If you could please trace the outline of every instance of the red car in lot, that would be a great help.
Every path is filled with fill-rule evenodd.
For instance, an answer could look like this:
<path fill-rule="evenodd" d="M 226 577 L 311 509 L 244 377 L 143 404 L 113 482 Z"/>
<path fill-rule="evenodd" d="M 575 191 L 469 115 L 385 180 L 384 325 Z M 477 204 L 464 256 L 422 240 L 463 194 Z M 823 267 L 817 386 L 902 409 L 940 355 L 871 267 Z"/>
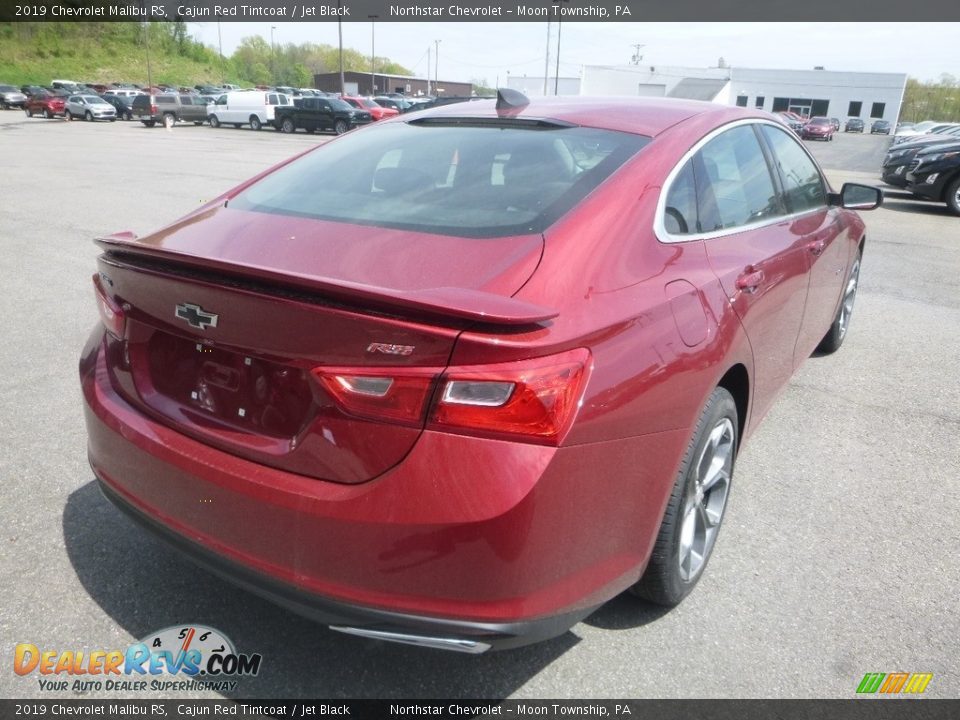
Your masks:
<path fill-rule="evenodd" d="M 398 110 L 394 108 L 383 107 L 374 101 L 368 98 L 349 96 L 343 96 L 342 99 L 351 105 L 359 109 L 369 112 L 373 120 L 376 121 L 396 116 L 400 114 Z"/>
<path fill-rule="evenodd" d="M 30 96 L 23 107 L 28 117 L 41 116 L 48 119 L 53 117 L 65 115 L 65 98 L 48 93 L 42 94 L 37 94 Z"/>
<path fill-rule="evenodd" d="M 801 131 L 801 137 L 804 139 L 821 139 L 827 141 L 832 141 L 836 128 L 832 120 L 826 117 L 814 117 L 807 122 L 803 127 Z"/>
<path fill-rule="evenodd" d="M 876 188 L 850 184 L 836 194 L 797 137 L 765 113 L 679 100 L 539 99 L 503 90 L 499 100 L 453 105 L 408 115 L 336 139 L 259 175 L 172 224 L 141 239 L 128 232 L 105 237 L 93 282 L 101 318 L 79 360 L 91 465 L 105 495 L 129 515 L 212 570 L 338 630 L 356 635 L 474 653 L 555 637 L 623 590 L 667 606 L 679 603 L 701 578 L 723 518 L 737 454 L 793 373 L 815 349 L 834 352 L 845 339 L 857 288 L 866 227 L 852 208 L 875 208 L 882 199 Z"/>

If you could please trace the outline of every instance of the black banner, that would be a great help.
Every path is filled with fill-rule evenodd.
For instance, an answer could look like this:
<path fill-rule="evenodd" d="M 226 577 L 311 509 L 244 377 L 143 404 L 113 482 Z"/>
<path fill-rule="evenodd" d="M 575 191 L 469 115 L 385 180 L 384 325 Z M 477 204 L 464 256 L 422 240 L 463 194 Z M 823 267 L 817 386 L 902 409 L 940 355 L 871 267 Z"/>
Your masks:
<path fill-rule="evenodd" d="M 347 22 L 369 22 L 372 16 L 379 22 L 517 22 L 574 21 L 578 22 L 671 21 L 881 21 L 908 20 L 912 22 L 960 20 L 960 3 L 955 0 L 923 0 L 909 4 L 898 0 L 874 0 L 869 3 L 838 3 L 832 0 L 670 0 L 471 0 L 8 0 L 0 0 L 0 21 L 92 21 L 181 20 L 189 22 L 330 22 L 340 20 Z"/>
<path fill-rule="evenodd" d="M 952 720 L 960 716 L 960 700 L 878 699 L 851 700 L 463 700 L 310 700 L 302 701 L 240 700 L 0 700 L 0 718 L 193 718 L 197 717 L 354 718 L 377 720 L 384 718 L 533 718 L 564 720 L 571 718 L 630 718 L 634 720 Z"/>

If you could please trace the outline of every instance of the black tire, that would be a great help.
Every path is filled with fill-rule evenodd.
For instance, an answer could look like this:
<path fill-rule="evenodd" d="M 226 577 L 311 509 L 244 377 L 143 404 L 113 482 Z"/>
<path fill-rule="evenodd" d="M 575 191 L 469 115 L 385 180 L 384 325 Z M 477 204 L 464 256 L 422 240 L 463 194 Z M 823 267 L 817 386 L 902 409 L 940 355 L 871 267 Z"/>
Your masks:
<path fill-rule="evenodd" d="M 209 120 L 210 126 L 213 128 L 220 128 L 220 121 L 216 115 L 210 115 Z"/>
<path fill-rule="evenodd" d="M 132 111 L 127 111 L 124 116 L 124 119 L 128 121 L 132 121 L 134 118 Z"/>
<path fill-rule="evenodd" d="M 252 115 L 249 120 L 251 130 L 256 131 L 260 131 L 262 128 L 262 123 L 257 115 Z"/>
<path fill-rule="evenodd" d="M 112 117 L 114 118 L 109 118 L 109 122 L 111 122 L 111 123 L 116 121 L 116 117 Z"/>
<path fill-rule="evenodd" d="M 164 113 L 162 117 L 162 122 L 165 128 L 172 129 L 176 123 L 176 117 L 171 113 Z"/>
<path fill-rule="evenodd" d="M 32 110 L 29 108 L 25 108 L 25 112 L 28 118 L 32 118 L 33 116 Z"/>
<path fill-rule="evenodd" d="M 944 198 L 948 208 L 956 215 L 960 215 L 960 174 L 952 182 L 948 184 L 945 190 L 945 198 Z"/>
<path fill-rule="evenodd" d="M 242 123 L 233 123 L 233 125 L 235 129 L 239 129 L 242 127 Z"/>
<path fill-rule="evenodd" d="M 45 109 L 43 112 L 43 117 L 46 119 L 53 119 L 53 114 L 49 109 Z"/>
<path fill-rule="evenodd" d="M 634 594 L 655 604 L 672 607 L 680 603 L 693 589 L 702 576 L 715 544 L 729 496 L 739 439 L 737 406 L 732 396 L 725 388 L 717 387 L 709 397 L 697 423 L 677 476 L 648 565 L 643 576 L 629 591 Z M 696 532 L 688 533 L 691 549 L 687 554 L 687 568 L 683 570 L 682 537 L 685 526 L 696 525 L 698 519 L 712 524 L 704 526 L 700 556 L 692 551 L 698 540 Z M 715 479 L 709 486 L 700 483 L 702 476 L 712 464 L 706 460 L 722 455 L 724 461 Z M 694 567 L 695 557 L 700 557 L 699 564 Z"/>
<path fill-rule="evenodd" d="M 822 354 L 831 354 L 837 351 L 842 345 L 848 332 L 850 319 L 853 310 L 859 283 L 859 275 L 862 257 L 862 251 L 858 251 L 848 274 L 836 316 L 828 331 L 817 347 L 815 352 Z"/>
<path fill-rule="evenodd" d="M 194 121 L 193 125 L 194 124 L 196 126 L 200 126 L 204 124 L 203 121 Z"/>
<path fill-rule="evenodd" d="M 89 110 L 85 112 L 84 116 L 84 120 L 88 122 L 92 122 L 94 119 L 91 112 Z"/>
<path fill-rule="evenodd" d="M 291 118 L 284 118 L 281 123 L 280 130 L 284 133 L 294 133 L 296 129 L 295 125 Z"/>
<path fill-rule="evenodd" d="M 155 126 L 156 125 L 156 121 L 152 120 L 145 120 L 141 121 L 146 127 L 151 128 Z"/>
<path fill-rule="evenodd" d="M 337 135 L 341 135 L 345 133 L 350 129 L 347 122 L 343 120 L 337 120 L 334 125 L 334 131 Z"/>

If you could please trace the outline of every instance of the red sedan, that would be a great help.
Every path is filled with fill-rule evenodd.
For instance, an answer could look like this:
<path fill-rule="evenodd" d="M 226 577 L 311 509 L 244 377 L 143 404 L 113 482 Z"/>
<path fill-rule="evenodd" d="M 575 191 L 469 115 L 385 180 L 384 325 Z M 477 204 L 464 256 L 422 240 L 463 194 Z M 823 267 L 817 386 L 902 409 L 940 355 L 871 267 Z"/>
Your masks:
<path fill-rule="evenodd" d="M 345 633 L 474 653 L 555 637 L 624 590 L 670 607 L 690 593 L 705 569 L 722 522 L 738 453 L 793 373 L 813 351 L 835 352 L 847 337 L 865 239 L 865 225 L 851 208 L 871 209 L 882 201 L 878 189 L 852 184 L 835 193 L 799 139 L 768 114 L 692 101 L 541 99 L 503 90 L 499 100 L 453 105 L 409 115 L 337 139 L 271 169 L 146 238 L 123 232 L 97 241 L 103 250 L 93 282 L 101 317 L 79 361 L 92 467 L 106 496 L 143 525 L 207 566 L 250 589 Z"/>
<path fill-rule="evenodd" d="M 832 141 L 836 128 L 832 120 L 826 117 L 814 117 L 803 126 L 801 133 L 802 139 L 821 139 L 827 141 Z"/>
<path fill-rule="evenodd" d="M 376 121 L 396 116 L 400 114 L 398 110 L 394 108 L 383 107 L 371 99 L 361 97 L 347 96 L 343 96 L 342 99 L 351 105 L 355 107 L 369 112 L 373 120 Z"/>
<path fill-rule="evenodd" d="M 57 116 L 65 116 L 65 98 L 47 93 L 44 94 L 36 94 L 29 97 L 24 107 L 24 109 L 28 117 L 41 116 L 48 119 Z"/>

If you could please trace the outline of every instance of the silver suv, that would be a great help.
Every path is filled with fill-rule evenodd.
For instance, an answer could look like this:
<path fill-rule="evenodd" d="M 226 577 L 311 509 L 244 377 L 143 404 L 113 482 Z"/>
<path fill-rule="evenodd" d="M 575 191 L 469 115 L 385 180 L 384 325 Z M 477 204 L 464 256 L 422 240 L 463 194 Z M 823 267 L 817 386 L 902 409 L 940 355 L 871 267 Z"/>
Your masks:
<path fill-rule="evenodd" d="M 170 128 L 178 121 L 192 122 L 196 125 L 201 125 L 208 120 L 208 111 L 209 99 L 198 95 L 169 93 L 171 94 L 139 95 L 134 98 L 132 107 L 133 113 L 146 127 L 153 127 L 159 122 Z"/>

